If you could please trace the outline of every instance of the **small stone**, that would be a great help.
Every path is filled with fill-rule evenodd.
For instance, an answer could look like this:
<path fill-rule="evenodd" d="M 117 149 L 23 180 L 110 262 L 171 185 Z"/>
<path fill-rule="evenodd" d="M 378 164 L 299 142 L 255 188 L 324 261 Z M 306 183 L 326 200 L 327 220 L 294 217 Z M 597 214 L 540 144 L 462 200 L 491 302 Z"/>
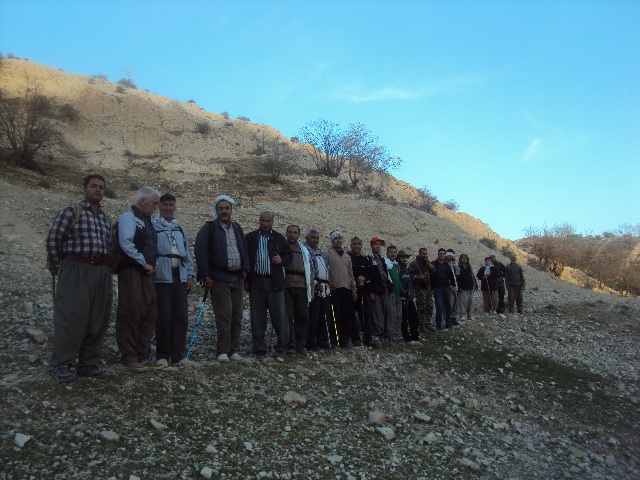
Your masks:
<path fill-rule="evenodd" d="M 385 423 L 386 418 L 384 413 L 379 411 L 372 411 L 368 413 L 368 418 L 367 420 L 369 424 L 373 424 L 382 425 Z"/>
<path fill-rule="evenodd" d="M 42 330 L 34 329 L 26 329 L 26 332 L 29 337 L 34 343 L 39 344 L 43 344 L 45 340 L 46 336 L 44 332 Z"/>
<path fill-rule="evenodd" d="M 424 441 L 430 444 L 435 442 L 439 439 L 438 438 L 436 434 L 432 432 L 433 433 L 429 433 L 424 439 Z"/>
<path fill-rule="evenodd" d="M 288 425 L 284 427 L 284 429 L 286 432 L 290 432 L 292 430 L 291 426 Z"/>
<path fill-rule="evenodd" d="M 427 415 L 419 413 L 414 413 L 413 416 L 413 418 L 419 421 L 424 422 L 426 423 L 431 421 L 431 417 Z"/>
<path fill-rule="evenodd" d="M 623 383 L 619 383 L 617 386 L 617 391 L 621 393 L 626 391 L 626 385 Z"/>
<path fill-rule="evenodd" d="M 494 339 L 495 343 L 499 344 L 503 344 L 503 341 L 501 339 L 497 338 Z"/>
<path fill-rule="evenodd" d="M 203 478 L 207 479 L 211 479 L 213 474 L 213 470 L 209 467 L 203 467 L 200 472 L 200 474 Z"/>
<path fill-rule="evenodd" d="M 283 398 L 285 402 L 294 403 L 303 406 L 306 404 L 306 399 L 300 395 L 294 392 L 290 391 L 286 394 L 285 394 Z"/>
<path fill-rule="evenodd" d="M 158 430 L 159 431 L 165 430 L 169 428 L 168 426 L 156 421 L 152 419 L 150 422 L 154 429 Z"/>
<path fill-rule="evenodd" d="M 585 396 L 589 402 L 593 401 L 593 393 L 591 392 L 586 392 L 585 395 Z"/>
<path fill-rule="evenodd" d="M 19 448 L 23 448 L 26 443 L 32 438 L 31 436 L 22 434 L 20 433 L 16 433 L 14 437 L 14 444 Z"/>
<path fill-rule="evenodd" d="M 140 477 L 139 477 L 135 475 L 130 475 L 128 480 L 141 480 Z"/>
<path fill-rule="evenodd" d="M 580 458 L 586 455 L 586 453 L 578 448 L 570 447 L 569 450 L 571 454 L 572 455 L 577 458 Z"/>
<path fill-rule="evenodd" d="M 392 428 L 386 427 L 377 427 L 376 429 L 380 435 L 384 438 L 389 441 L 394 439 L 396 437 L 394 432 Z"/>
<path fill-rule="evenodd" d="M 343 458 L 343 456 L 337 455 L 332 455 L 326 457 L 328 461 L 332 463 L 333 464 L 341 462 Z"/>
<path fill-rule="evenodd" d="M 208 445 L 205 450 L 208 453 L 216 453 L 218 452 L 216 448 L 212 445 Z"/>
<path fill-rule="evenodd" d="M 608 444 L 614 446 L 618 445 L 619 442 L 615 438 L 611 437 L 607 439 L 607 442 Z"/>
<path fill-rule="evenodd" d="M 28 358 L 28 362 L 33 365 L 37 363 L 39 361 L 40 357 L 37 355 L 30 355 L 26 358 Z"/>
<path fill-rule="evenodd" d="M 605 460 L 605 464 L 609 467 L 612 467 L 616 465 L 617 463 L 615 457 L 611 454 L 607 456 Z"/>
<path fill-rule="evenodd" d="M 34 306 L 32 302 L 24 302 L 23 307 L 23 311 L 28 314 L 33 314 L 34 312 Z"/>
<path fill-rule="evenodd" d="M 110 441 L 118 441 L 120 437 L 119 435 L 112 431 L 105 431 L 107 430 L 100 432 L 100 436 L 104 439 Z"/>
<path fill-rule="evenodd" d="M 469 398 L 465 400 L 465 407 L 467 408 L 474 409 L 478 409 L 479 407 L 479 402 L 477 399 L 471 398 Z"/>
<path fill-rule="evenodd" d="M 505 314 L 501 313 L 500 312 L 499 316 L 501 319 L 505 319 L 507 318 Z"/>
<path fill-rule="evenodd" d="M 249 442 L 244 442 L 244 446 L 247 451 L 251 452 L 253 451 L 253 447 L 251 443 Z"/>
<path fill-rule="evenodd" d="M 459 463 L 464 466 L 469 467 L 474 470 L 479 470 L 480 466 L 475 462 L 469 459 L 465 458 L 461 458 L 460 460 L 459 458 Z"/>

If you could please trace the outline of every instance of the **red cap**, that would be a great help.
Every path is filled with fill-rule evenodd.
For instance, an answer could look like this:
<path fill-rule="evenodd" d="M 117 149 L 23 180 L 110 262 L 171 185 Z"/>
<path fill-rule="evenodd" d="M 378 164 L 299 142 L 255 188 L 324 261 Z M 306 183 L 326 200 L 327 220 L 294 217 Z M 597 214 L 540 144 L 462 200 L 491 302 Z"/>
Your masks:
<path fill-rule="evenodd" d="M 385 245 L 385 241 L 377 237 L 375 237 L 371 239 L 370 244 L 373 244 L 375 242 L 382 242 L 380 243 L 384 246 Z"/>

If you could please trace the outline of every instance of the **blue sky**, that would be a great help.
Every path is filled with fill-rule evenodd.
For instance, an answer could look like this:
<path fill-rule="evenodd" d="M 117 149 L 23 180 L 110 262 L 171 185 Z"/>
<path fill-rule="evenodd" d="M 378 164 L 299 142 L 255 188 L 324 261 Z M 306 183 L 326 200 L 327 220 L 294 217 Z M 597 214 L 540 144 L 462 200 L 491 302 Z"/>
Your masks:
<path fill-rule="evenodd" d="M 634 1 L 351 1 L 286 2 L 282 1 L 23 1 L 1 0 L 0 5 L 0 51 L 72 72 L 90 75 L 104 72 L 113 82 L 124 76 L 123 68 L 131 68 L 138 87 L 181 101 L 193 99 L 206 110 L 245 116 L 258 123 L 270 124 L 290 138 L 308 121 L 326 117 L 346 128 L 349 123 L 364 122 L 404 164 L 394 175 L 418 187 L 426 186 L 442 201 L 455 198 L 463 211 L 483 220 L 504 238 L 521 238 L 525 227 L 571 222 L 581 233 L 611 231 L 621 223 L 640 224 L 640 2 Z"/>

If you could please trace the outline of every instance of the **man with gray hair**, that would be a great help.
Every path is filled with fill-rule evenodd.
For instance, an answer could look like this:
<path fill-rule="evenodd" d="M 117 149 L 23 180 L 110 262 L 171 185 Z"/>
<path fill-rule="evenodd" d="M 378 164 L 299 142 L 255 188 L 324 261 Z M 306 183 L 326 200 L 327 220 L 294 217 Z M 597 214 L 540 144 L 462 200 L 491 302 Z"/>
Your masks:
<path fill-rule="evenodd" d="M 211 301 L 216 321 L 217 335 L 216 355 L 219 362 L 236 361 L 243 360 L 237 351 L 239 342 L 243 312 L 242 306 L 244 282 L 250 265 L 244 233 L 239 224 L 231 220 L 235 202 L 230 196 L 220 195 L 213 201 L 213 221 L 206 222 L 197 235 L 194 248 L 199 278 L 203 280 L 206 288 L 211 291 Z"/>
<path fill-rule="evenodd" d="M 150 368 L 164 368 L 167 364 L 153 364 L 149 361 L 150 355 L 150 343 L 154 332 L 157 315 L 157 297 L 153 276 L 157 270 L 157 236 L 150 217 L 158 208 L 160 197 L 158 191 L 150 187 L 146 186 L 139 189 L 136 195 L 136 204 L 118 218 L 118 237 L 121 254 L 118 277 L 118 303 L 116 319 L 116 338 L 121 358 L 121 371 L 144 371 Z"/>

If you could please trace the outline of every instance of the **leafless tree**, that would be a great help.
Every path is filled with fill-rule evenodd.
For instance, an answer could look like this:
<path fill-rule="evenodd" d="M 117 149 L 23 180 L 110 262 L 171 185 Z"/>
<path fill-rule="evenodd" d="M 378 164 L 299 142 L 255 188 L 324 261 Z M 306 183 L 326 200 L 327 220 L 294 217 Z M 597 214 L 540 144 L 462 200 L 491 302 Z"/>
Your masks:
<path fill-rule="evenodd" d="M 320 172 L 330 177 L 338 177 L 342 170 L 347 160 L 345 153 L 345 146 L 342 133 L 339 129 L 337 124 L 321 117 L 319 120 L 309 122 L 300 130 L 299 135 L 300 141 L 311 146 L 310 152 L 317 168 Z"/>
<path fill-rule="evenodd" d="M 266 142 L 264 147 L 266 152 L 266 164 L 270 173 L 271 179 L 274 183 L 280 181 L 281 174 L 286 170 L 290 168 L 295 159 L 295 152 L 287 142 L 274 138 Z"/>
<path fill-rule="evenodd" d="M 27 86 L 21 96 L 9 97 L 4 91 L 0 90 L 0 148 L 2 155 L 5 159 L 22 167 L 45 173 L 37 161 L 37 157 L 44 154 L 58 153 L 62 155 L 75 157 L 78 153 L 56 127 L 55 119 L 58 115 L 55 106 L 50 98 L 40 93 L 39 85 L 35 82 L 28 81 Z"/>

